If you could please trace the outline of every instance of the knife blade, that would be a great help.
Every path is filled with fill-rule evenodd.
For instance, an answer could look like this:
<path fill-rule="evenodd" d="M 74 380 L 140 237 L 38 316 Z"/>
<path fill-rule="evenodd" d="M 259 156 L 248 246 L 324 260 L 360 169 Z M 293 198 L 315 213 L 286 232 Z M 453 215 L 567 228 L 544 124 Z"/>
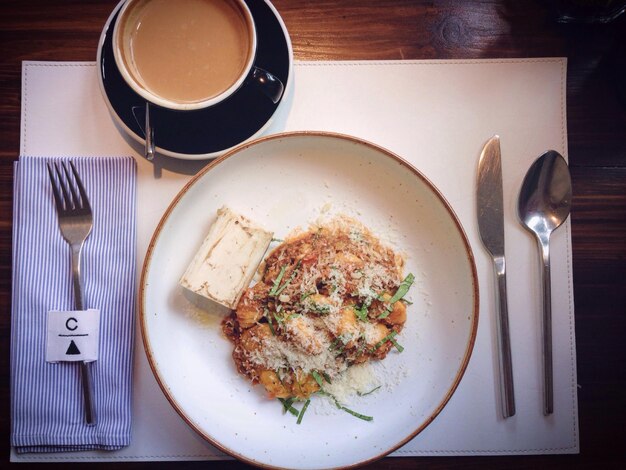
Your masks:
<path fill-rule="evenodd" d="M 505 419 L 515 414 L 515 401 L 507 301 L 506 284 L 506 272 L 504 230 L 503 191 L 500 141 L 499 136 L 495 135 L 483 146 L 478 165 L 477 190 L 477 218 L 480 237 L 484 246 L 492 258 L 495 276 L 496 290 L 496 315 L 499 379 L 502 414 Z"/>

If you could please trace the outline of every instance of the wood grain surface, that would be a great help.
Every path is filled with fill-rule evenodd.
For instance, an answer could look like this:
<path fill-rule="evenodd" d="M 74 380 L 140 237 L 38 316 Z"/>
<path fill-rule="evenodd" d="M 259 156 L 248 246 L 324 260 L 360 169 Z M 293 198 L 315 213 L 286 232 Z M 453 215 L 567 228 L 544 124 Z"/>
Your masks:
<path fill-rule="evenodd" d="M 555 21 L 553 5 L 563 1 L 519 0 L 438 0 L 277 0 L 273 1 L 288 26 L 297 60 L 382 59 L 440 59 L 567 56 L 568 60 L 567 105 L 569 158 L 574 186 L 572 225 L 581 455 L 551 456 L 404 458 L 386 458 L 367 467 L 380 469 L 445 468 L 626 468 L 626 249 L 626 14 L 608 24 L 561 24 Z M 102 27 L 118 0 L 0 0 L 0 406 L 0 468 L 9 467 L 9 361 L 11 286 L 12 198 L 13 162 L 18 158 L 20 137 L 21 60 L 95 61 L 97 43 Z M 114 464 L 119 469 L 169 468 L 245 468 L 244 463 L 226 462 L 132 463 Z M 72 464 L 71 468 L 104 468 L 108 464 Z M 67 468 L 67 464 L 46 464 L 47 469 Z M 28 469 L 30 464 L 13 464 Z"/>

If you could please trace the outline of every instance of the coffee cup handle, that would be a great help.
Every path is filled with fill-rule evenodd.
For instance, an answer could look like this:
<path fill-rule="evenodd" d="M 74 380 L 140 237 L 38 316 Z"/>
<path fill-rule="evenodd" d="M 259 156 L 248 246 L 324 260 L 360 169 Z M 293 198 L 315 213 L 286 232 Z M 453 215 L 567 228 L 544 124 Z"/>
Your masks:
<path fill-rule="evenodd" d="M 284 86 L 280 79 L 271 73 L 261 68 L 254 66 L 250 77 L 250 81 L 258 86 L 261 91 L 275 104 L 279 102 L 283 95 L 284 91 Z"/>

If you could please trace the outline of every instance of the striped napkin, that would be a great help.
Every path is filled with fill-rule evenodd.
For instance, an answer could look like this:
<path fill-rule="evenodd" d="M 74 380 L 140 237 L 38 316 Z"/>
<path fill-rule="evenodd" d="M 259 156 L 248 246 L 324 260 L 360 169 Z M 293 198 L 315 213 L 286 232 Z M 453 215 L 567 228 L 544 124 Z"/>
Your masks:
<path fill-rule="evenodd" d="M 48 310 L 72 310 L 74 301 L 71 274 L 70 248 L 61 235 L 45 162 L 62 160 L 42 157 L 21 157 L 14 169 L 13 257 L 11 352 L 11 442 L 18 452 L 54 452 L 96 449 L 113 450 L 129 445 L 131 430 L 131 390 L 136 282 L 136 163 L 131 157 L 84 157 L 72 159 L 86 189 L 94 215 L 93 229 L 83 248 L 82 256 L 85 308 L 100 309 L 100 330 L 99 359 L 90 365 L 94 390 L 96 426 L 88 426 L 85 422 L 79 363 L 49 363 L 45 362 L 46 318 Z"/>

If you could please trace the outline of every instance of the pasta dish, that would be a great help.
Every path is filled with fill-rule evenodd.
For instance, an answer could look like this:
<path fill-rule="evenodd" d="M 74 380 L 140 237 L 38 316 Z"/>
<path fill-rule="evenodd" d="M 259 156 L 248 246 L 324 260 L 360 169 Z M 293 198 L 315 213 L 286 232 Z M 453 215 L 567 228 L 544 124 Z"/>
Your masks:
<path fill-rule="evenodd" d="M 402 353 L 402 346 L 395 340 L 406 322 L 407 312 L 405 296 L 414 280 L 412 273 L 403 278 L 403 257 L 381 243 L 366 227 L 351 219 L 338 218 L 325 225 L 319 225 L 286 240 L 272 250 L 259 269 L 260 278 L 257 283 L 245 290 L 232 314 L 223 320 L 223 332 L 234 344 L 233 357 L 238 370 L 253 383 L 263 385 L 269 397 L 292 401 L 308 399 L 311 394 L 324 391 L 324 385 L 331 383 L 353 365 L 384 359 L 393 347 Z"/>

